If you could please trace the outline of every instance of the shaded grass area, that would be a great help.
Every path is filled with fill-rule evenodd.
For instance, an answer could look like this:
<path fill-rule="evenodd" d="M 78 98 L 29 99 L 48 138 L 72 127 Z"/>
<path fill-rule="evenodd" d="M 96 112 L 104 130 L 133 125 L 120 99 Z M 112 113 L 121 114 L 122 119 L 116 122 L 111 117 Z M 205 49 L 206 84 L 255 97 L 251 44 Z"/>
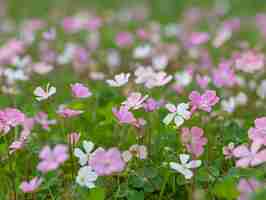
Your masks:
<path fill-rule="evenodd" d="M 80 8 L 86 8 L 90 9 L 93 8 L 99 11 L 105 11 L 113 10 L 117 9 L 121 7 L 131 7 L 143 4 L 147 5 L 150 10 L 152 17 L 153 18 L 162 22 L 166 22 L 174 20 L 181 15 L 185 8 L 192 7 L 206 7 L 204 8 L 212 7 L 216 5 L 230 5 L 229 14 L 236 15 L 244 16 L 249 15 L 253 15 L 258 12 L 262 12 L 266 11 L 266 0 L 73 0 L 47 0 L 43 1 L 29 0 L 6 0 L 8 3 L 8 14 L 13 17 L 18 21 L 26 17 L 47 17 L 58 9 L 60 9 L 60 13 L 71 14 L 74 10 L 78 10 Z"/>

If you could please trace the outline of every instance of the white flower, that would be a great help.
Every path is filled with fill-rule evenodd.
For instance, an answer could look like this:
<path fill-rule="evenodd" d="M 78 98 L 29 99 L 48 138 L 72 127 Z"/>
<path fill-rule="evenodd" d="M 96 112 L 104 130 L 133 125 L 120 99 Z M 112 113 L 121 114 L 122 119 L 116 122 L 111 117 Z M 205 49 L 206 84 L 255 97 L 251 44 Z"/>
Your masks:
<path fill-rule="evenodd" d="M 81 186 L 83 186 L 89 188 L 93 188 L 95 187 L 95 183 L 94 183 L 97 179 L 98 176 L 97 175 L 92 169 L 90 166 L 85 166 L 79 169 L 78 176 L 76 178 L 76 183 L 77 183 Z"/>
<path fill-rule="evenodd" d="M 63 53 L 59 55 L 57 59 L 57 63 L 61 65 L 68 64 L 73 59 L 76 47 L 77 46 L 71 43 L 70 43 L 66 45 Z"/>
<path fill-rule="evenodd" d="M 168 57 L 164 55 L 157 55 L 159 56 L 154 56 L 152 59 L 152 65 L 154 68 L 154 69 L 158 70 L 162 70 L 166 68 L 168 64 Z"/>
<path fill-rule="evenodd" d="M 191 112 L 187 109 L 189 109 L 189 104 L 185 103 L 181 103 L 176 106 L 172 104 L 166 104 L 166 106 L 165 106 L 170 113 L 163 119 L 163 124 L 164 122 L 167 126 L 168 125 L 174 120 L 175 123 L 177 127 L 181 126 L 184 122 L 184 121 L 189 119 L 191 115 Z"/>
<path fill-rule="evenodd" d="M 262 80 L 261 84 L 259 86 L 256 91 L 257 94 L 260 98 L 265 99 L 266 97 L 266 80 Z"/>
<path fill-rule="evenodd" d="M 22 58 L 21 58 L 18 56 L 14 57 L 12 60 L 12 64 L 19 68 L 21 68 L 21 69 L 26 67 L 26 66 L 30 64 L 31 60 L 31 57 L 30 56 L 26 56 Z"/>
<path fill-rule="evenodd" d="M 175 74 L 175 78 L 178 85 L 185 86 L 189 85 L 191 83 L 192 79 L 191 75 L 187 72 L 185 70 L 184 72 L 178 73 Z"/>
<path fill-rule="evenodd" d="M 108 66 L 112 69 L 116 68 L 117 67 L 121 64 L 121 57 L 118 51 L 113 49 L 112 49 L 108 52 L 106 60 Z"/>
<path fill-rule="evenodd" d="M 221 102 L 222 110 L 223 110 L 229 113 L 233 113 L 235 110 L 236 106 L 236 102 L 234 97 L 231 97 L 227 100 L 222 100 Z"/>
<path fill-rule="evenodd" d="M 114 87 L 119 87 L 124 85 L 128 82 L 130 75 L 130 73 L 120 73 L 122 74 L 115 75 L 114 80 L 106 80 L 106 82 L 107 82 L 109 86 Z"/>
<path fill-rule="evenodd" d="M 235 98 L 236 103 L 239 105 L 246 105 L 246 104 L 248 100 L 248 99 L 247 95 L 243 92 L 239 92 L 237 96 Z"/>
<path fill-rule="evenodd" d="M 94 144 L 90 141 L 83 141 L 83 147 L 85 151 L 85 153 L 79 148 L 75 148 L 74 151 L 74 155 L 79 158 L 79 162 L 81 166 L 85 165 L 85 163 L 86 165 L 89 159 L 89 157 L 94 147 Z"/>
<path fill-rule="evenodd" d="M 34 91 L 35 92 L 33 92 L 36 97 L 37 100 L 40 101 L 48 99 L 48 98 L 56 93 L 56 88 L 53 86 L 50 87 L 50 84 L 48 83 L 45 90 L 41 87 L 37 87 Z"/>
<path fill-rule="evenodd" d="M 150 45 L 142 45 L 144 46 L 140 46 L 134 49 L 133 56 L 136 59 L 144 59 L 150 56 L 151 52 L 151 50 L 152 50 Z"/>
<path fill-rule="evenodd" d="M 181 162 L 180 164 L 175 162 L 170 162 L 170 168 L 173 169 L 178 172 L 182 174 L 187 179 L 191 179 L 193 176 L 193 171 L 191 169 L 197 168 L 201 166 L 202 163 L 201 160 L 193 160 L 189 161 L 190 155 L 186 154 L 180 154 L 179 157 Z"/>

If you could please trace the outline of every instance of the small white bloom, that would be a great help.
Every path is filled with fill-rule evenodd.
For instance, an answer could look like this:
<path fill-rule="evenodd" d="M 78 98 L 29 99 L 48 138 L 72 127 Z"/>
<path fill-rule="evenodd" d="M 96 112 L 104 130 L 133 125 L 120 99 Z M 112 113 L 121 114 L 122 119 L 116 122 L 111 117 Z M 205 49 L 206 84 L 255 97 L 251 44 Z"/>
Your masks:
<path fill-rule="evenodd" d="M 174 120 L 175 123 L 177 127 L 181 126 L 184 122 L 184 121 L 189 119 L 191 115 L 191 112 L 187 109 L 189 109 L 189 104 L 185 103 L 181 103 L 176 106 L 172 104 L 166 104 L 166 106 L 165 106 L 170 113 L 163 119 L 163 123 L 167 125 L 168 125 Z"/>
<path fill-rule="evenodd" d="M 236 106 L 236 102 L 234 97 L 231 97 L 227 100 L 222 100 L 221 102 L 222 110 L 223 110 L 229 113 L 233 113 L 235 110 Z"/>
<path fill-rule="evenodd" d="M 79 158 L 79 162 L 81 166 L 85 165 L 89 162 L 88 161 L 93 149 L 94 149 L 94 144 L 90 141 L 83 141 L 83 147 L 85 151 L 84 153 L 80 148 L 75 148 L 74 151 L 74 155 Z"/>
<path fill-rule="evenodd" d="M 136 59 L 144 59 L 150 56 L 151 52 L 151 50 L 152 50 L 150 45 L 142 45 L 144 46 L 140 46 L 134 49 L 133 56 Z"/>
<path fill-rule="evenodd" d="M 158 70 L 162 70 L 166 68 L 168 64 L 168 57 L 165 55 L 157 55 L 159 56 L 154 56 L 152 59 L 152 65 L 154 68 L 154 69 Z"/>
<path fill-rule="evenodd" d="M 200 167 L 202 163 L 201 160 L 193 160 L 189 161 L 190 155 L 186 154 L 180 154 L 179 157 L 181 162 L 180 164 L 175 162 L 170 162 L 170 168 L 173 169 L 178 172 L 182 174 L 187 179 L 191 179 L 193 176 L 193 171 L 190 169 L 194 169 Z"/>
<path fill-rule="evenodd" d="M 81 186 L 89 188 L 93 188 L 95 187 L 95 183 L 94 183 L 97 179 L 98 176 L 97 175 L 92 169 L 90 166 L 84 166 L 79 169 L 78 176 L 76 178 L 76 183 L 77 183 Z"/>
<path fill-rule="evenodd" d="M 35 92 L 33 92 L 36 97 L 37 100 L 40 101 L 48 99 L 48 98 L 56 93 L 56 88 L 53 86 L 50 87 L 50 84 L 48 83 L 45 90 L 41 87 L 37 87 L 34 91 Z"/>
<path fill-rule="evenodd" d="M 261 84 L 259 86 L 256 91 L 257 94 L 260 98 L 265 99 L 266 97 L 266 80 L 262 80 Z"/>
<path fill-rule="evenodd" d="M 120 87 L 124 85 L 128 82 L 130 75 L 130 73 L 120 73 L 122 74 L 115 75 L 114 80 L 106 80 L 107 84 L 112 87 Z"/>
<path fill-rule="evenodd" d="M 177 73 L 175 75 L 176 83 L 179 85 L 183 86 L 187 86 L 188 85 L 192 82 L 192 78 L 190 74 L 188 72 L 184 71 L 185 72 Z"/>

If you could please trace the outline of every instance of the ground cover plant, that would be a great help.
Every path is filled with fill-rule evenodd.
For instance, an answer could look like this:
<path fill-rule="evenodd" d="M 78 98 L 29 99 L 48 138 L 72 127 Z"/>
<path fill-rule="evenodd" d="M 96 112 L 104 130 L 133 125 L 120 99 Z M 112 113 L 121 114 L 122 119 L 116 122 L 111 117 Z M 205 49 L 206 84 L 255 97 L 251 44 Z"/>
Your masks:
<path fill-rule="evenodd" d="M 55 8 L 49 17 L 24 17 L 16 20 L 8 15 L 8 4 L 0 1 L 2 19 L 0 25 L 0 199 L 7 200 L 105 200 L 184 200 L 264 200 L 266 192 L 266 90 L 265 61 L 266 13 L 256 12 L 247 16 L 235 15 L 230 8 L 230 2 L 225 1 L 217 2 L 208 7 L 188 7 L 180 10 L 180 17 L 168 23 L 162 22 L 151 14 L 147 4 L 140 3 L 133 7 L 125 7 L 106 12 L 88 8 L 80 8 L 70 14 L 60 11 L 63 7 Z"/>

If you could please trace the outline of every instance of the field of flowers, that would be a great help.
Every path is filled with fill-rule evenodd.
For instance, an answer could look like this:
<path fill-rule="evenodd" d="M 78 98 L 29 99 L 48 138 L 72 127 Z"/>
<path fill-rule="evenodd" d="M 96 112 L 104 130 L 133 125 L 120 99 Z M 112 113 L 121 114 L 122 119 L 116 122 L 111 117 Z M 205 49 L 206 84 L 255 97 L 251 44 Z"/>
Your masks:
<path fill-rule="evenodd" d="M 235 5 L 229 1 L 207 1 L 201 5 L 185 3 L 173 0 L 138 1 L 131 5 L 117 7 L 117 1 L 113 1 L 113 7 L 107 8 L 111 4 L 106 1 L 96 3 L 79 0 L 76 4 L 68 0 L 42 1 L 32 1 L 24 8 L 17 0 L 0 1 L 0 200 L 266 200 L 266 59 L 265 55 L 266 27 L 266 2 L 255 0 L 250 3 L 240 1 Z"/>

